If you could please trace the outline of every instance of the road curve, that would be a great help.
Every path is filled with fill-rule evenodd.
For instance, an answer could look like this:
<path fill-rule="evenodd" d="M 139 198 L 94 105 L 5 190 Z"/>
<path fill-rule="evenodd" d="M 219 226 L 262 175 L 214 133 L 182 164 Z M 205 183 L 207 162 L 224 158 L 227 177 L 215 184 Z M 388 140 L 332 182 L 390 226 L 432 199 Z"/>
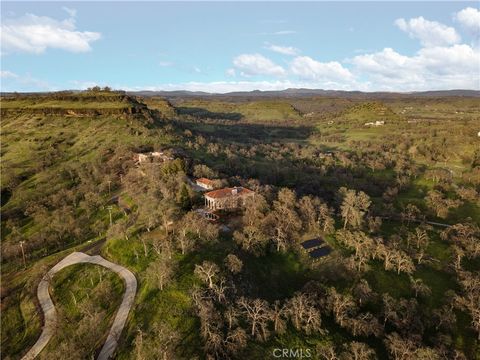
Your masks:
<path fill-rule="evenodd" d="M 55 273 L 68 266 L 79 263 L 90 263 L 100 265 L 109 269 L 115 272 L 124 279 L 126 287 L 122 302 L 117 312 L 112 326 L 105 343 L 102 348 L 97 359 L 100 360 L 106 360 L 111 358 L 118 344 L 119 339 L 135 297 L 137 285 L 137 281 L 134 275 L 127 269 L 117 264 L 110 262 L 99 256 L 90 256 L 84 253 L 78 252 L 74 252 L 66 257 L 49 270 L 39 283 L 37 291 L 37 296 L 44 315 L 44 324 L 41 335 L 37 341 L 21 360 L 32 360 L 40 353 L 47 344 L 54 333 L 57 323 L 57 313 L 49 293 L 49 287 L 51 279 Z"/>

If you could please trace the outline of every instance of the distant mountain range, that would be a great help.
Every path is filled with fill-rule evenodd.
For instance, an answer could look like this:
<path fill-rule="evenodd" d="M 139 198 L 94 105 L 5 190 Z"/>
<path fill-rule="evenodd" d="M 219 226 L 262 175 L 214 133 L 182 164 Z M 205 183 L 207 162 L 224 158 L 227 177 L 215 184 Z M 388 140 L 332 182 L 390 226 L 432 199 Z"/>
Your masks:
<path fill-rule="evenodd" d="M 129 94 L 148 97 L 152 96 L 173 97 L 245 97 L 253 98 L 262 97 L 306 97 L 319 96 L 353 98 L 381 98 L 404 97 L 441 97 L 452 96 L 475 97 L 480 97 L 480 91 L 474 90 L 444 90 L 434 91 L 412 92 L 372 92 L 350 91 L 324 90 L 320 89 L 289 88 L 289 89 L 277 91 L 259 91 L 261 90 L 239 92 L 221 93 L 212 93 L 197 91 L 144 91 L 126 92 Z"/>
<path fill-rule="evenodd" d="M 225 98 L 240 97 L 249 99 L 260 98 L 291 98 L 321 96 L 339 98 L 354 98 L 363 99 L 381 98 L 416 97 L 447 97 L 451 96 L 468 97 L 480 97 L 480 91 L 476 90 L 461 90 L 463 89 L 414 92 L 370 92 L 330 90 L 297 88 L 290 88 L 285 90 L 273 91 L 259 91 L 261 90 L 222 93 L 213 93 L 198 91 L 188 91 L 184 90 L 172 91 L 150 91 L 146 90 L 136 91 L 126 91 L 127 94 L 131 95 L 149 97 L 157 96 L 169 98 L 194 97 L 210 97 Z M 0 96 L 10 96 L 16 94 L 31 95 L 48 94 L 48 92 L 33 92 L 25 93 L 1 92 Z M 67 90 L 61 92 L 72 93 L 82 92 L 79 90 Z"/>

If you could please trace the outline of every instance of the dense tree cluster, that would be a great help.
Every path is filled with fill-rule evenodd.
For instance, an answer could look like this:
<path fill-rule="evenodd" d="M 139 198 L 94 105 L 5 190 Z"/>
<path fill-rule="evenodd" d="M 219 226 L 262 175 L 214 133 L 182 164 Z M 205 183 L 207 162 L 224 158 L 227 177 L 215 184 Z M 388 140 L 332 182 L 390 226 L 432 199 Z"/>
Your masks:
<path fill-rule="evenodd" d="M 285 251 L 299 245 L 295 239 L 298 239 L 300 231 L 309 231 L 315 234 L 328 234 L 333 231 L 334 221 L 331 208 L 318 197 L 306 196 L 298 198 L 295 192 L 286 188 L 281 188 L 271 204 L 261 195 L 256 196 L 254 200 L 246 204 L 242 221 L 242 229 L 234 233 L 234 238 L 241 248 L 258 256 L 264 253 L 270 244 L 278 251 Z"/>

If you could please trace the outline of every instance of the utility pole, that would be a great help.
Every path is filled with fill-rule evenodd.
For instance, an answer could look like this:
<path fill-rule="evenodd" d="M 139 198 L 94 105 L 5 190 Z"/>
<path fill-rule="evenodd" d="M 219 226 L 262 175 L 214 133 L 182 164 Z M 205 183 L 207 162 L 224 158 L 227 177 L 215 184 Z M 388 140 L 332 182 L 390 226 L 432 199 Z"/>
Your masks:
<path fill-rule="evenodd" d="M 25 241 L 21 240 L 19 243 L 21 249 L 23 262 L 24 266 L 25 269 L 26 267 L 26 260 L 25 255 L 24 248 L 23 244 L 24 246 Z"/>
<path fill-rule="evenodd" d="M 112 206 L 108 206 L 107 208 L 109 212 L 110 227 L 111 225 L 112 227 Z"/>

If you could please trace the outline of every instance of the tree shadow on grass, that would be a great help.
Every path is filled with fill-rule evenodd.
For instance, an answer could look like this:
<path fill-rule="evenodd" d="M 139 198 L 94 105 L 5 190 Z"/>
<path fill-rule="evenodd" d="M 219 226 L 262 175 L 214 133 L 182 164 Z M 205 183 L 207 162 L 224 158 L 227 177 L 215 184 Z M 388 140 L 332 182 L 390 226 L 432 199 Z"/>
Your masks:
<path fill-rule="evenodd" d="M 262 144 L 274 142 L 303 142 L 308 140 L 315 128 L 310 126 L 299 125 L 291 126 L 283 124 L 282 125 L 242 123 L 222 123 L 218 122 L 214 123 L 196 122 L 183 121 L 178 123 L 185 129 L 190 129 L 203 136 L 209 137 L 213 136 L 218 139 L 224 142 L 232 142 L 248 144 Z"/>
<path fill-rule="evenodd" d="M 228 120 L 237 121 L 241 120 L 244 116 L 240 113 L 234 112 L 213 112 L 209 110 L 203 108 L 195 107 L 177 107 L 176 110 L 179 115 L 187 115 L 196 117 L 202 119 L 207 119 Z"/>

